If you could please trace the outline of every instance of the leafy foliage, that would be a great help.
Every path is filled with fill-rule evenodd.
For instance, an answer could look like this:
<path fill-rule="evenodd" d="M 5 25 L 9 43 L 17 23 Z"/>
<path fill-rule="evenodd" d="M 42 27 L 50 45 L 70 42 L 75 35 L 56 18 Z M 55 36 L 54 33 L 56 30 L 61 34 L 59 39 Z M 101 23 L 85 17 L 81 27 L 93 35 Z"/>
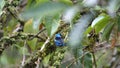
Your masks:
<path fill-rule="evenodd" d="M 119 11 L 120 9 L 119 0 L 66 0 L 1 0 L 0 3 L 0 68 L 15 68 L 19 66 L 21 68 L 54 68 L 74 68 L 72 67 L 79 68 L 117 68 L 119 63 L 116 59 L 120 59 L 119 55 L 120 33 L 120 15 Z M 53 42 L 56 40 L 55 35 L 58 34 L 61 36 L 60 39 L 63 39 L 65 43 L 64 46 L 58 46 Z"/>

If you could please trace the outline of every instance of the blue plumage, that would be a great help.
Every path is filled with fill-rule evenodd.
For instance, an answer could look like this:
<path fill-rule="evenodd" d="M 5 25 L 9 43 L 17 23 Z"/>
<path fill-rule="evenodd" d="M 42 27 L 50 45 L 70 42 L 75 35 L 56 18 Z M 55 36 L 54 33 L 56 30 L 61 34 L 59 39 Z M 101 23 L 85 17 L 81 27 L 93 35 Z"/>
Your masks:
<path fill-rule="evenodd" d="M 55 36 L 54 42 L 56 46 L 64 46 L 64 42 L 62 38 L 60 33 L 57 33 Z"/>

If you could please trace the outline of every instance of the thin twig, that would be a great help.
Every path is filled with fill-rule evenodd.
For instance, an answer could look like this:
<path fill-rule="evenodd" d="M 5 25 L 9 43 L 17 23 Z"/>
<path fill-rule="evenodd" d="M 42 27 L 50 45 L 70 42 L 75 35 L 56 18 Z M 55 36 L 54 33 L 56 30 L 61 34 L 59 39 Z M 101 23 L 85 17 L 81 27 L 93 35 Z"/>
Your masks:
<path fill-rule="evenodd" d="M 68 37 L 68 32 L 67 32 L 65 37 L 64 40 L 65 41 L 67 41 Z"/>
<path fill-rule="evenodd" d="M 31 38 L 31 40 L 36 37 L 38 37 L 39 34 L 45 30 L 47 29 L 44 28 L 41 30 L 35 35 Z"/>
<path fill-rule="evenodd" d="M 39 64 L 40 66 L 40 59 L 39 57 L 36 63 L 36 68 L 40 68 Z"/>
<path fill-rule="evenodd" d="M 49 43 L 50 39 L 49 37 L 48 37 L 44 44 L 42 46 L 40 50 L 40 52 L 43 51 L 43 50 L 48 43 Z"/>
<path fill-rule="evenodd" d="M 23 67 L 25 64 L 25 60 L 26 58 L 25 53 L 25 49 L 23 49 L 23 59 L 21 65 L 21 67 L 19 68 L 23 68 Z M 26 41 L 25 39 L 24 46 L 25 48 L 26 45 Z"/>

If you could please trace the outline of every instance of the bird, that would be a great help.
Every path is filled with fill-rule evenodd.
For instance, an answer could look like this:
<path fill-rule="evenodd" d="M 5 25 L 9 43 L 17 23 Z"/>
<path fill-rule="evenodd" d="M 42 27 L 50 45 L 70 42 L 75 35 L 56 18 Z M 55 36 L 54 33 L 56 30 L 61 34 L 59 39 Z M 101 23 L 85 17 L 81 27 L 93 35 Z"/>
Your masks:
<path fill-rule="evenodd" d="M 62 34 L 58 33 L 54 35 L 56 36 L 55 37 L 54 42 L 56 46 L 64 46 L 65 45 L 61 35 Z"/>

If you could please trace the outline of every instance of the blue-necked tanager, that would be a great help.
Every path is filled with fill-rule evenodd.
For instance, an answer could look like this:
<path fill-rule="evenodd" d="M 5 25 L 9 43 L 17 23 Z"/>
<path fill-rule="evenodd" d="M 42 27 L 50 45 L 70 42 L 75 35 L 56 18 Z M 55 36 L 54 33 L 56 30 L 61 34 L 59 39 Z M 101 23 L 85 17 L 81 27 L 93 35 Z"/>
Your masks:
<path fill-rule="evenodd" d="M 65 45 L 60 33 L 56 33 L 58 34 L 55 34 L 55 37 L 54 42 L 56 46 L 64 46 Z"/>

